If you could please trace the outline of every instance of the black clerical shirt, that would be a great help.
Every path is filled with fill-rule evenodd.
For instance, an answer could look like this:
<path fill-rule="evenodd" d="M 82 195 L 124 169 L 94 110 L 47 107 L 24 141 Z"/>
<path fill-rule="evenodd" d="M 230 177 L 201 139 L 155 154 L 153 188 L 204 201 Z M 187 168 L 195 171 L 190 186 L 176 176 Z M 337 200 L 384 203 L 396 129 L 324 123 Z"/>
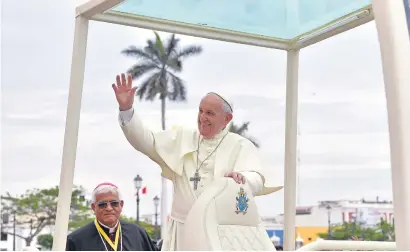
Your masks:
<path fill-rule="evenodd" d="M 106 247 L 110 251 L 114 251 L 111 247 L 107 242 L 102 240 L 93 221 L 85 226 L 82 227 L 69 234 L 67 238 L 66 251 L 106 251 Z M 144 229 L 134 224 L 122 221 L 120 221 L 122 234 L 120 232 L 120 238 L 122 237 L 122 251 L 155 251 L 157 250 L 147 233 Z M 101 227 L 106 233 L 109 238 L 110 236 L 107 228 L 101 225 Z M 121 251 L 121 238 L 118 243 L 117 251 Z M 113 244 L 115 238 L 113 236 Z"/>

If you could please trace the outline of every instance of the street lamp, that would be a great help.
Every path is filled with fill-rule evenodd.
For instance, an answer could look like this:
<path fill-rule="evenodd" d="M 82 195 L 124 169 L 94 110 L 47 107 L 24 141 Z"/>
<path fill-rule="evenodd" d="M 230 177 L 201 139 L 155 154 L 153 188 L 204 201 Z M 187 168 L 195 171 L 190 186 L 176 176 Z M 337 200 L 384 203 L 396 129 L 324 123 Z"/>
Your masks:
<path fill-rule="evenodd" d="M 328 240 L 331 240 L 331 209 L 332 209 L 330 205 L 328 205 L 326 206 L 328 217 Z"/>
<path fill-rule="evenodd" d="M 158 228 L 158 209 L 160 198 L 157 196 L 156 195 L 153 199 L 154 204 L 155 208 L 155 240 L 157 241 L 159 239 Z"/>
<path fill-rule="evenodd" d="M 139 191 L 141 188 L 143 179 L 138 175 L 134 178 L 134 184 L 137 192 L 136 197 L 137 208 L 136 211 L 137 214 L 136 219 L 136 223 L 139 224 L 139 201 L 140 203 Z"/>

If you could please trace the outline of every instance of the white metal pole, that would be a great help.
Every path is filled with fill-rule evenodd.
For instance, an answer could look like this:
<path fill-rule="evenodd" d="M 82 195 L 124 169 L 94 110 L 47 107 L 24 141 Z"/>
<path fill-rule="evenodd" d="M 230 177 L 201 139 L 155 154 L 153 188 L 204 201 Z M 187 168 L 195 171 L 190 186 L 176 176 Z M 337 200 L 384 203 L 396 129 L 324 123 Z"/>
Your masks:
<path fill-rule="evenodd" d="M 161 213 L 160 211 L 161 217 L 161 227 L 160 225 L 161 231 L 161 238 L 164 239 L 166 234 L 167 234 L 168 214 L 167 205 L 168 200 L 167 187 L 167 181 L 165 178 L 161 177 L 162 186 L 161 189 Z"/>
<path fill-rule="evenodd" d="M 78 138 L 81 103 L 83 87 L 87 41 L 89 19 L 78 15 L 75 21 L 75 27 L 73 48 L 71 72 L 67 110 L 62 161 L 59 190 L 57 210 L 53 244 L 53 251 L 64 251 L 66 246 L 66 239 L 67 235 L 72 191 Z"/>
<path fill-rule="evenodd" d="M 297 139 L 298 99 L 298 79 L 299 57 L 299 50 L 291 50 L 287 52 L 287 72 L 286 95 L 286 107 L 285 152 L 285 163 L 284 167 L 285 169 L 284 206 L 284 250 L 289 251 L 295 250 L 295 232 L 296 200 L 297 172 Z"/>
<path fill-rule="evenodd" d="M 410 40 L 409 31 L 407 25 L 403 0 L 373 0 L 373 8 L 380 46 L 387 105 L 390 140 L 391 170 L 392 174 L 393 196 L 396 243 L 398 251 L 410 251 L 410 245 L 410 156 L 409 152 L 410 148 Z"/>

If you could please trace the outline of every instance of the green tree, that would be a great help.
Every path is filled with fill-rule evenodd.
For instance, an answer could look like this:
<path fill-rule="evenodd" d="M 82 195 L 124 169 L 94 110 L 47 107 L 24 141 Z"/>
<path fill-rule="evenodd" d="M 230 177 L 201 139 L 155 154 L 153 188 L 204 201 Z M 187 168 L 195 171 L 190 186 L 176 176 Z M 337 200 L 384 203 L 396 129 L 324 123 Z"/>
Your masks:
<path fill-rule="evenodd" d="M 335 225 L 331 227 L 331 239 L 334 240 L 347 240 L 351 239 L 355 237 L 361 236 L 364 231 L 359 224 L 353 223 L 344 222 L 342 225 Z M 318 236 L 323 239 L 328 239 L 328 232 L 324 233 L 319 233 Z"/>
<path fill-rule="evenodd" d="M 230 132 L 238 134 L 248 139 L 249 140 L 258 148 L 260 147 L 259 143 L 252 137 L 247 135 L 248 127 L 250 123 L 251 122 L 244 122 L 246 123 L 241 123 L 243 124 L 239 126 L 233 123 L 230 124 L 229 132 L 230 130 Z"/>
<path fill-rule="evenodd" d="M 151 238 L 151 239 L 155 239 L 155 226 L 149 223 L 148 223 L 141 221 L 140 220 L 139 226 L 140 226 L 145 229 L 148 234 Z M 136 223 L 136 219 L 129 217 L 125 216 L 121 216 L 120 219 L 124 221 L 126 221 L 132 223 Z M 158 227 L 159 236 L 160 238 L 160 227 Z"/>
<path fill-rule="evenodd" d="M 25 240 L 26 246 L 30 246 L 32 241 L 45 227 L 54 225 L 56 217 L 57 208 L 58 186 L 47 189 L 31 189 L 20 195 L 12 196 L 9 192 L 1 196 L 1 203 L 2 207 L 1 212 L 2 216 L 8 215 L 13 217 L 6 228 L 8 234 L 13 234 L 10 230 L 12 225 L 14 224 L 19 227 L 25 228 L 28 232 L 22 235 L 20 234 L 15 234 L 17 236 Z M 88 211 L 88 209 L 85 203 L 86 201 L 83 196 L 85 190 L 81 187 L 75 186 L 72 193 L 72 201 L 71 205 L 72 209 L 72 217 L 77 219 L 77 216 L 86 215 Z"/>
<path fill-rule="evenodd" d="M 378 240 L 381 241 L 395 241 L 395 233 L 394 224 L 390 224 L 382 219 L 381 219 L 376 228 L 378 232 L 379 238 Z"/>
<path fill-rule="evenodd" d="M 37 236 L 37 244 L 41 246 L 43 250 L 50 250 L 52 249 L 53 241 L 53 235 L 51 234 L 42 234 Z"/>
<path fill-rule="evenodd" d="M 122 54 L 136 59 L 137 63 L 132 66 L 128 69 L 127 73 L 132 75 L 132 79 L 139 79 L 146 75 L 148 76 L 141 84 L 137 90 L 136 95 L 141 99 L 152 101 L 158 97 L 161 102 L 161 117 L 162 129 L 166 130 L 165 122 L 166 100 L 175 101 L 186 101 L 186 88 L 184 82 L 177 74 L 182 72 L 183 68 L 183 60 L 188 57 L 200 54 L 203 48 L 199 46 L 188 46 L 181 49 L 179 45 L 180 41 L 173 33 L 165 43 L 155 31 L 155 36 L 155 40 L 149 39 L 145 48 L 138 48 L 133 45 L 122 51 Z"/>
<path fill-rule="evenodd" d="M 394 236 L 394 227 L 385 221 L 381 220 L 375 227 L 367 227 L 362 225 L 358 223 L 348 223 L 346 222 L 341 225 L 336 225 L 331 228 L 331 240 L 348 240 L 352 239 L 356 240 L 375 241 L 394 241 L 395 237 Z M 328 232 L 324 233 L 319 233 L 318 236 L 323 239 L 328 239 Z"/>
<path fill-rule="evenodd" d="M 82 227 L 93 221 L 95 217 L 91 216 L 83 216 L 72 218 L 70 218 L 69 225 L 68 224 L 68 229 L 70 232 Z"/>

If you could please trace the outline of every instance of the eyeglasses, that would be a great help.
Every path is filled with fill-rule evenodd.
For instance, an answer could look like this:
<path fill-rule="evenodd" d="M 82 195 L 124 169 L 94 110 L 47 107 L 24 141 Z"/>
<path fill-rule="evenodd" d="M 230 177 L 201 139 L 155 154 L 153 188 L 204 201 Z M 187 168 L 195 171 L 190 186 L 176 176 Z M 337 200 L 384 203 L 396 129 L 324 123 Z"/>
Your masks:
<path fill-rule="evenodd" d="M 113 201 L 101 201 L 97 203 L 98 207 L 102 209 L 107 207 L 109 203 L 112 208 L 118 207 L 120 202 L 116 200 L 111 200 Z"/>

